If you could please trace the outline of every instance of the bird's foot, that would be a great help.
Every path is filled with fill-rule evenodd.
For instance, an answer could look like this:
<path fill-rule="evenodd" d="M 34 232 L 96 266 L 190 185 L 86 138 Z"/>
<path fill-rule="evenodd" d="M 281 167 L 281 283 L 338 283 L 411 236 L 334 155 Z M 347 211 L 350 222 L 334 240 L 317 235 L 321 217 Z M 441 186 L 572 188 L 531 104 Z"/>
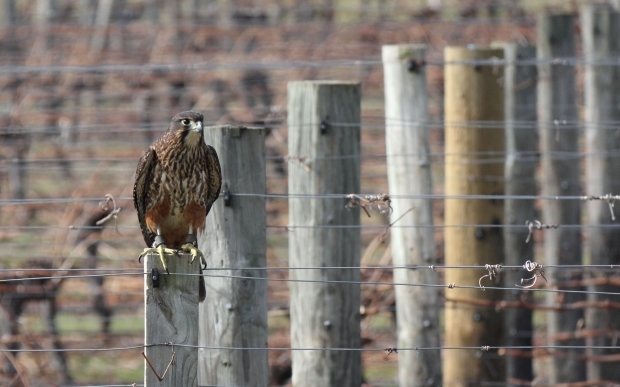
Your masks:
<path fill-rule="evenodd" d="M 157 236 L 154 243 L 152 248 L 145 248 L 143 252 L 139 255 L 139 262 L 141 262 L 141 259 L 145 256 L 152 253 L 154 254 L 158 254 L 162 263 L 163 267 L 169 275 L 169 271 L 165 259 L 165 255 L 173 255 L 178 257 L 178 253 L 177 250 L 167 248 L 163 242 L 163 239 L 159 236 Z"/>
<path fill-rule="evenodd" d="M 192 254 L 191 264 L 198 256 L 201 267 L 203 270 L 207 267 L 205 258 L 203 254 L 197 247 L 197 242 L 196 238 L 193 234 L 189 234 L 186 243 L 182 246 L 180 251 Z"/>

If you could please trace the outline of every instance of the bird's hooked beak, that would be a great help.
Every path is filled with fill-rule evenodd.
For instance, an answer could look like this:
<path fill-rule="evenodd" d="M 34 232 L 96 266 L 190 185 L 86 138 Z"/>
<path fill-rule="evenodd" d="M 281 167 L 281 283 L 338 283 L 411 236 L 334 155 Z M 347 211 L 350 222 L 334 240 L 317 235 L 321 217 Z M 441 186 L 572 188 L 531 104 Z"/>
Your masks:
<path fill-rule="evenodd" d="M 199 121 L 197 121 L 193 124 L 192 129 L 192 130 L 198 132 L 202 132 L 203 130 L 203 123 Z"/>

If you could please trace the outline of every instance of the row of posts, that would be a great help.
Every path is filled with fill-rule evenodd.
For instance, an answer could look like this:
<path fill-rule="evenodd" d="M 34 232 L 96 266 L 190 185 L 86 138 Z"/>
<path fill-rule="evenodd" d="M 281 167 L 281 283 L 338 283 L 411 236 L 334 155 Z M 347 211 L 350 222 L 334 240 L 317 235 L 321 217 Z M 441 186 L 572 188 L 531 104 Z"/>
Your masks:
<path fill-rule="evenodd" d="M 575 58 L 574 19 L 571 15 L 540 16 L 536 47 L 505 44 L 490 49 L 451 47 L 445 48 L 445 262 L 446 266 L 519 265 L 534 258 L 533 242 L 527 243 L 526 221 L 535 219 L 536 171 L 539 146 L 542 196 L 580 196 L 579 134 L 585 129 L 586 194 L 598 195 L 619 190 L 614 178 L 620 171 L 620 136 L 606 124 L 620 121 L 620 64 L 598 65 L 620 55 L 620 16 L 607 7 L 585 7 L 581 17 L 585 67 L 585 128 L 578 126 L 574 61 L 555 58 Z M 361 87 L 358 83 L 301 81 L 288 84 L 288 128 L 289 160 L 289 257 L 292 381 L 295 386 L 361 386 L 362 380 L 360 325 L 360 208 L 345 208 L 344 195 L 360 192 Z M 145 366 L 145 386 L 207 385 L 212 386 L 266 386 L 268 382 L 268 354 L 264 129 L 217 127 L 204 132 L 220 156 L 227 200 L 218 199 L 207 219 L 206 232 L 199 247 L 206 255 L 207 300 L 193 313 L 190 304 L 197 301 L 197 276 L 162 276 L 170 290 L 176 278 L 192 282 L 175 301 L 153 288 L 151 278 L 145 278 L 146 326 L 146 355 L 152 365 Z M 397 315 L 398 380 L 400 386 L 464 386 L 486 381 L 533 380 L 532 358 L 495 350 L 459 349 L 439 351 L 438 347 L 532 346 L 532 310 L 518 307 L 504 312 L 487 306 L 505 298 L 523 300 L 532 294 L 473 289 L 445 290 L 445 325 L 441 328 L 438 288 L 407 285 L 438 284 L 436 271 L 394 268 Z M 394 267 L 437 264 L 433 218 L 427 86 L 424 45 L 383 46 L 387 164 L 393 219 L 402 215 L 390 232 Z M 555 356 L 547 374 L 549 384 L 589 380 L 620 380 L 620 368 L 609 362 L 582 361 L 584 355 L 605 355 L 608 350 L 575 348 Z M 594 201 L 587 203 L 591 264 L 619 264 L 618 228 L 596 227 L 611 223 L 607 204 Z M 544 244 L 546 265 L 582 264 L 581 232 L 578 226 L 546 230 Z M 583 309 L 549 312 L 547 333 L 551 344 L 584 346 L 584 340 L 552 341 L 561 333 L 574 332 L 584 317 Z M 579 200 L 542 200 L 542 223 L 579 225 L 581 220 Z M 587 310 L 587 328 L 603 331 L 620 328 L 618 310 Z M 474 270 L 445 270 L 445 284 L 478 285 L 481 273 Z M 585 300 L 584 294 L 550 294 L 547 305 Z M 505 286 L 513 288 L 524 276 L 523 272 L 507 272 Z M 612 339 L 602 335 L 588 339 L 587 345 L 609 345 Z M 153 370 L 164 371 L 174 351 L 175 362 L 161 383 Z M 559 272 L 547 279 L 554 284 L 568 279 Z M 148 257 L 146 270 L 159 264 L 157 257 Z M 592 289 L 610 291 L 610 285 L 596 285 Z M 462 195 L 482 195 L 483 199 L 471 200 Z M 504 57 L 507 66 L 492 63 Z M 593 294 L 591 300 L 609 298 Z M 500 286 L 490 281 L 482 285 Z"/>

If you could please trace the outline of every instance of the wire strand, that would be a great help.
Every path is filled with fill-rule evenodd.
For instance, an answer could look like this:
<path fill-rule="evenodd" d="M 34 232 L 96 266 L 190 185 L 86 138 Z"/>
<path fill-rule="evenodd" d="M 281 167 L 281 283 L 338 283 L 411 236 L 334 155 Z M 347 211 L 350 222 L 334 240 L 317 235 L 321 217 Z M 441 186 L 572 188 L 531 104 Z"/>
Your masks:
<path fill-rule="evenodd" d="M 565 346 L 557 345 L 525 346 L 450 346 L 424 347 L 382 348 L 355 348 L 303 347 L 299 348 L 283 347 L 239 347 L 217 346 L 208 346 L 194 345 L 179 343 L 174 343 L 174 347 L 211 350 L 258 351 L 326 351 L 349 352 L 387 352 L 391 349 L 396 349 L 396 354 L 400 351 L 433 351 L 456 350 L 474 350 L 486 352 L 504 349 L 505 350 L 534 350 L 538 349 L 557 350 L 593 349 L 608 350 L 617 350 L 618 346 L 591 346 L 569 345 Z M 120 351 L 133 350 L 157 347 L 170 347 L 171 343 L 158 343 L 121 347 L 99 348 L 48 348 L 36 349 L 26 348 L 12 349 L 0 348 L 0 352 L 27 353 L 39 353 L 43 352 L 47 353 L 58 352 L 97 352 Z"/>
<path fill-rule="evenodd" d="M 186 276 L 202 276 L 214 278 L 222 278 L 252 280 L 273 282 L 302 283 L 344 284 L 357 285 L 378 285 L 433 288 L 458 289 L 475 289 L 482 290 L 487 289 L 509 291 L 524 291 L 523 287 L 506 287 L 471 285 L 458 285 L 454 283 L 444 284 L 433 284 L 405 283 L 382 281 L 356 281 L 334 280 L 299 279 L 285 278 L 275 278 L 234 275 L 199 274 L 179 273 L 161 273 L 161 275 Z M 150 273 L 142 272 L 129 272 L 127 273 L 115 273 L 95 274 L 71 275 L 27 277 L 0 279 L 0 283 L 7 283 L 28 281 L 60 279 L 79 278 L 110 277 L 148 275 Z M 527 291 L 546 293 L 567 293 L 618 296 L 620 296 L 620 292 L 580 290 L 537 288 L 526 288 Z M 251 270 L 251 268 L 247 268 L 243 270 Z M 314 270 L 320 270 L 319 267 Z"/>
<path fill-rule="evenodd" d="M 383 61 L 375 59 L 351 60 L 295 61 L 261 61 L 207 62 L 155 64 L 151 63 L 139 64 L 125 64 L 121 63 L 100 65 L 57 65 L 35 66 L 11 65 L 0 66 L 0 74 L 57 73 L 69 72 L 74 73 L 86 73 L 99 72 L 112 73 L 173 71 L 180 72 L 225 70 L 229 71 L 250 70 L 276 70 L 341 68 L 381 66 L 385 63 L 398 62 L 396 61 Z M 620 58 L 612 57 L 597 59 L 586 59 L 582 57 L 556 57 L 554 58 L 541 58 L 510 60 L 499 58 L 468 60 L 455 60 L 451 61 L 427 59 L 424 65 L 442 67 L 451 65 L 504 67 L 511 66 L 620 66 Z"/>

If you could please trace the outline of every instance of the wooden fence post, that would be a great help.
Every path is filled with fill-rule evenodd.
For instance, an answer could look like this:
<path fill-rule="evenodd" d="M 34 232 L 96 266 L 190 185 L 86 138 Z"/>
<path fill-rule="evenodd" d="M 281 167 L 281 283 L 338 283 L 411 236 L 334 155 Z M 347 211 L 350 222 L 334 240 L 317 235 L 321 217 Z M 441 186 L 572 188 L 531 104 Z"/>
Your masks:
<path fill-rule="evenodd" d="M 0 20 L 3 24 L 3 27 L 10 27 L 15 24 L 17 24 L 16 11 L 16 0 L 5 0 L 1 6 L 3 16 Z"/>
<path fill-rule="evenodd" d="M 148 23 L 158 24 L 159 20 L 158 1 L 156 0 L 146 0 L 144 7 L 144 11 L 143 16 Z"/>
<path fill-rule="evenodd" d="M 498 264 L 503 262 L 503 239 L 501 227 L 503 223 L 503 201 L 500 196 L 504 194 L 503 172 L 504 166 L 503 158 L 505 138 L 503 129 L 504 109 L 503 66 L 471 64 L 462 61 L 489 60 L 493 58 L 503 59 L 503 49 L 471 49 L 463 47 L 446 47 L 445 52 L 445 150 L 446 154 L 445 193 L 448 197 L 445 201 L 445 262 L 447 266 Z M 502 313 L 486 307 L 460 304 L 458 300 L 499 300 L 504 296 L 501 291 L 486 289 L 460 289 L 456 291 L 446 289 L 445 331 L 445 347 L 471 346 L 475 347 L 503 345 L 503 330 Z M 505 360 L 482 351 L 473 350 L 449 350 L 444 352 L 443 384 L 453 386 L 467 386 L 487 381 L 505 381 Z M 459 285 L 478 285 L 480 278 L 489 273 L 472 270 L 446 269 L 445 282 Z M 448 198 L 460 195 L 498 195 L 498 199 L 472 199 Z M 480 282 L 484 286 L 497 286 L 497 280 L 486 277 Z"/>
<path fill-rule="evenodd" d="M 610 65 L 596 64 L 597 61 L 617 60 L 620 55 L 620 14 L 607 6 L 590 5 L 582 9 L 581 19 L 584 55 L 587 63 L 585 67 L 586 177 L 586 195 L 591 196 L 600 196 L 611 193 L 616 194 L 620 193 L 620 184 L 617 180 L 620 175 L 620 158 L 618 154 L 620 147 L 620 138 L 614 126 L 620 119 L 620 96 L 617 91 L 620 87 L 620 68 L 617 63 Z M 588 230 L 588 249 L 592 265 L 620 265 L 620 228 L 595 227 L 601 225 L 610 225 L 614 223 L 609 204 L 601 200 L 588 202 L 588 219 L 591 226 Z M 620 311 L 616 309 L 591 308 L 586 311 L 586 325 L 588 329 L 603 332 L 610 330 L 620 330 Z M 590 361 L 587 366 L 588 380 L 620 380 L 620 368 L 617 363 Z M 601 335 L 587 339 L 588 346 L 612 346 L 614 342 L 612 338 Z M 620 302 L 620 298 L 606 295 L 590 294 L 588 299 L 593 302 L 610 301 Z M 619 287 L 610 285 L 592 285 L 588 290 L 603 292 L 619 292 Z M 603 356 L 617 352 L 612 350 L 590 349 L 588 354 L 592 356 Z M 590 274 L 596 278 L 606 277 L 612 273 L 604 272 Z M 614 216 L 620 216 L 617 212 Z"/>
<path fill-rule="evenodd" d="M 541 149 L 541 191 L 544 196 L 580 196 L 580 173 L 578 151 L 579 132 L 575 88 L 575 69 L 573 64 L 563 62 L 561 58 L 575 57 L 574 18 L 571 14 L 563 15 L 540 15 L 537 25 L 537 57 L 540 62 L 538 68 L 537 102 Z M 579 228 L 563 228 L 562 225 L 579 225 L 581 220 L 580 202 L 576 200 L 544 200 L 542 204 L 543 224 L 559 224 L 561 228 L 546 230 L 544 236 L 546 265 L 576 265 L 582 263 L 581 257 L 582 251 L 581 232 Z M 552 311 L 547 314 L 547 332 L 550 339 L 549 345 L 559 344 L 566 345 L 584 345 L 584 341 L 580 339 L 560 340 L 554 339 L 558 334 L 575 331 L 584 314 L 581 308 L 563 311 Z M 554 357 L 549 372 L 550 384 L 575 382 L 585 380 L 585 364 L 576 358 L 584 353 L 582 349 L 568 349 L 564 352 L 574 355 L 567 357 Z M 579 280 L 581 276 L 565 270 L 556 270 L 548 279 L 553 284 L 570 280 Z M 562 302 L 568 304 L 586 299 L 584 294 L 571 293 L 562 295 Z M 548 293 L 547 298 L 549 304 L 558 304 L 558 294 Z M 554 59 L 558 59 L 558 63 L 550 63 Z M 571 287 L 572 291 L 580 288 Z"/>
<path fill-rule="evenodd" d="M 94 26 L 92 32 L 92 36 L 90 42 L 90 55 L 99 55 L 105 46 L 107 31 L 110 24 L 110 19 L 113 6 L 113 0 L 100 0 L 97 5 L 97 8 Z"/>
<path fill-rule="evenodd" d="M 535 172 L 538 161 L 538 136 L 536 124 L 536 89 L 537 67 L 533 64 L 514 64 L 515 61 L 536 59 L 536 46 L 525 46 L 506 43 L 502 45 L 507 65 L 504 72 L 505 86 L 505 120 L 506 142 L 506 161 L 504 170 L 506 199 L 504 205 L 505 224 L 512 226 L 523 226 L 518 228 L 504 228 L 505 258 L 505 265 L 516 266 L 523 265 L 527 260 L 534 261 L 534 242 L 533 238 L 526 243 L 529 231 L 525 226 L 526 222 L 537 219 L 534 199 L 511 199 L 510 196 L 535 196 L 537 192 Z M 512 308 L 504 310 L 506 346 L 531 346 L 534 327 L 532 323 L 532 310 L 525 308 Z M 533 380 L 532 358 L 528 357 L 507 355 L 506 372 L 508 379 Z M 523 270 L 505 270 L 504 286 L 514 288 L 523 277 Z M 531 292 L 516 291 L 506 292 L 506 300 L 520 300 L 526 297 L 532 298 Z"/>
<path fill-rule="evenodd" d="M 53 42 L 53 37 L 51 33 L 51 24 L 53 16 L 55 13 L 55 2 L 48 0 L 36 0 L 33 15 L 33 21 L 36 26 L 37 42 L 34 43 L 36 48 L 40 50 L 46 50 L 50 48 Z"/>
<path fill-rule="evenodd" d="M 432 206 L 432 200 L 428 198 L 398 198 L 397 195 L 432 195 L 428 114 L 428 102 L 425 61 L 426 47 L 418 45 L 383 46 L 382 55 L 384 74 L 387 161 L 390 196 L 394 219 L 406 213 L 398 222 L 399 227 L 391 228 L 391 244 L 394 266 L 429 265 L 436 264 Z M 440 347 L 439 305 L 437 289 L 414 286 L 395 286 L 397 308 L 398 348 Z M 439 349 L 419 352 L 403 351 L 399 353 L 399 386 L 441 386 L 441 358 Z M 437 273 L 431 270 L 394 269 L 394 283 L 437 284 Z"/>
<path fill-rule="evenodd" d="M 359 83 L 323 82 L 300 81 L 288 83 L 289 155 L 300 160 L 289 162 L 289 220 L 290 280 L 291 338 L 293 373 L 293 385 L 297 387 L 312 386 L 359 386 L 361 381 L 360 326 L 360 283 L 298 282 L 294 281 L 360 281 L 360 269 L 330 269 L 329 267 L 360 267 L 360 223 L 359 208 L 346 209 L 344 195 L 360 191 L 360 108 L 361 92 Z M 353 351 L 331 351 L 330 348 L 349 348 Z M 317 269 L 294 269 L 297 267 L 316 267 Z M 296 348 L 317 348 L 317 350 L 296 350 Z M 333 199 L 320 195 L 337 195 Z"/>
<path fill-rule="evenodd" d="M 166 274 L 158 254 L 149 254 L 144 258 L 145 278 L 145 354 L 148 359 L 145 363 L 144 387 L 154 387 L 197 386 L 198 334 L 199 265 L 197 261 L 190 265 L 191 254 L 180 254 L 180 258 L 167 256 L 167 264 L 170 274 Z M 159 280 L 155 282 L 150 274 L 153 268 L 159 269 Z M 158 345 L 156 344 L 170 343 L 175 345 Z M 178 344 L 193 346 L 195 347 L 182 347 Z M 162 382 L 158 380 L 157 375 L 163 378 Z M 174 362 L 170 362 L 174 355 Z"/>
<path fill-rule="evenodd" d="M 201 385 L 262 387 L 268 385 L 267 320 L 266 242 L 265 173 L 265 129 L 225 126 L 205 129 L 205 141 L 216 149 L 221 163 L 223 179 L 222 192 L 207 218 L 207 224 L 203 237 L 199 239 L 199 245 L 205 256 L 207 264 L 205 279 L 207 290 L 206 300 L 200 304 L 200 346 L 211 347 L 254 348 L 252 349 L 201 349 L 199 353 L 199 380 Z M 237 276 L 243 278 L 230 278 L 226 276 Z"/>

